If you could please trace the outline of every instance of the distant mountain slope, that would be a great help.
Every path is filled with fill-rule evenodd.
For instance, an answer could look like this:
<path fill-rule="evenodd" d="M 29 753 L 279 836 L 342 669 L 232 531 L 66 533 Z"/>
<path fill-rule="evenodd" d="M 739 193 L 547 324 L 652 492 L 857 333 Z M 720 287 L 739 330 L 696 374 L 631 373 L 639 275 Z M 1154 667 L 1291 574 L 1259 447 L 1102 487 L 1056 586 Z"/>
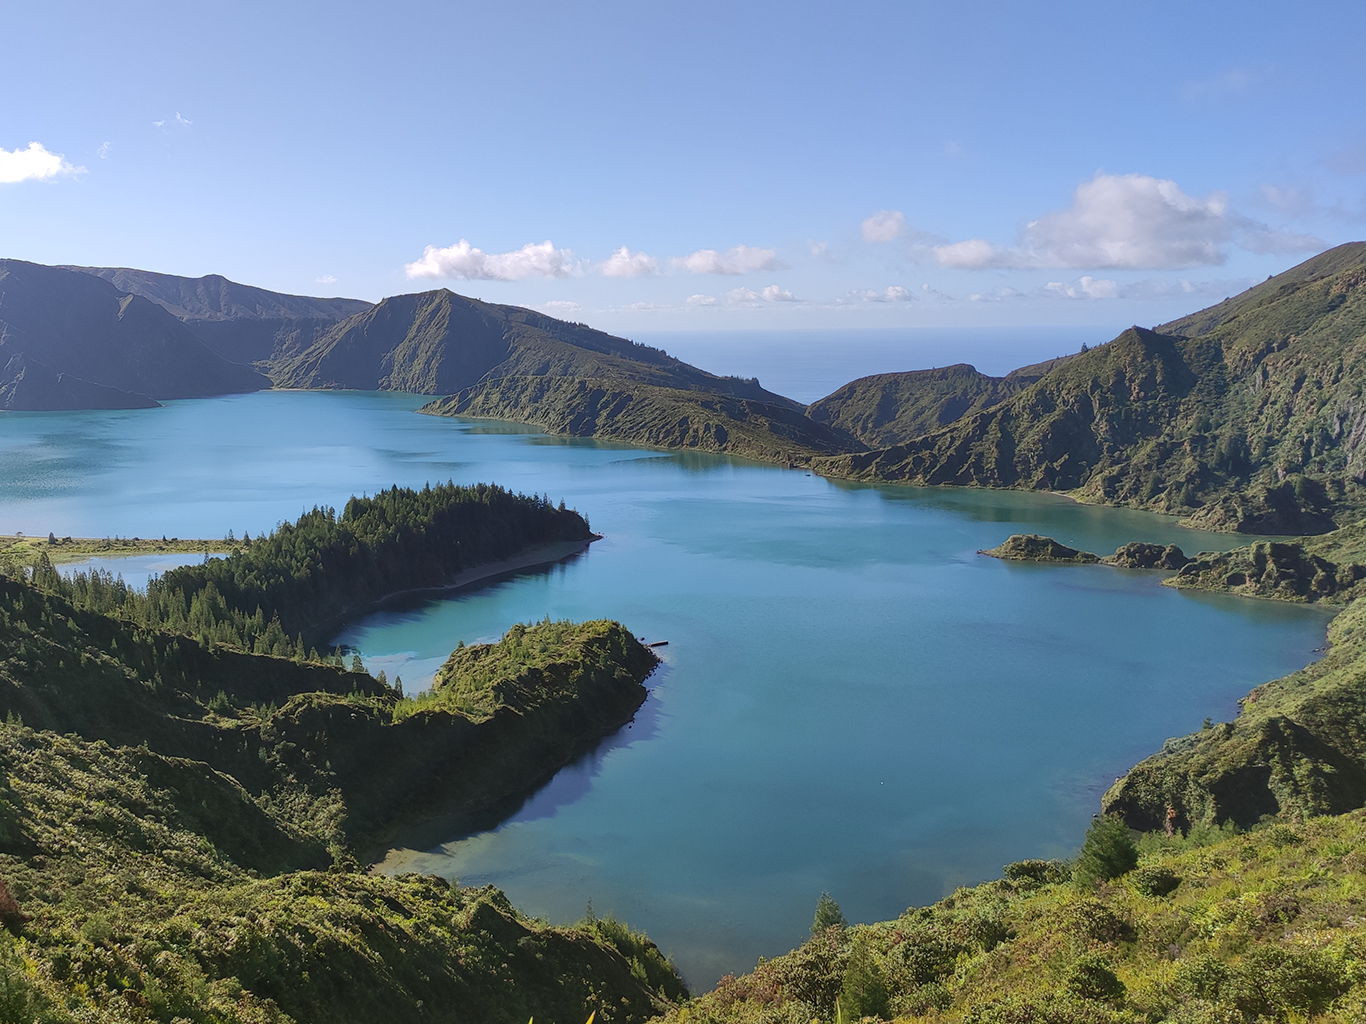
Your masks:
<path fill-rule="evenodd" d="M 120 292 L 114 285 L 90 275 L 14 260 L 0 260 L 0 360 L 7 364 L 17 355 L 59 374 L 152 399 L 186 398 L 258 390 L 270 382 L 247 366 L 231 362 L 210 349 L 164 309 L 146 299 Z"/>
<path fill-rule="evenodd" d="M 127 268 L 69 267 L 60 268 L 98 276 L 121 290 L 153 301 L 189 326 L 192 332 L 216 352 L 234 362 L 260 362 L 305 348 L 335 322 L 370 308 L 370 302 L 345 298 L 321 298 L 280 293 L 234 282 L 216 274 L 190 278 Z"/>
<path fill-rule="evenodd" d="M 15 354 L 0 371 L 0 409 L 18 411 L 153 408 L 160 404 L 145 396 L 89 382 L 66 373 L 59 373 L 37 360 L 31 359 L 22 354 Z"/>
<path fill-rule="evenodd" d="M 962 363 L 935 369 L 872 375 L 852 381 L 807 408 L 807 415 L 813 420 L 845 431 L 871 447 L 885 447 L 901 444 L 937 430 L 964 417 L 996 405 L 1035 382 L 1066 357 L 1019 369 L 1002 378 L 984 375 L 970 365 Z"/>
<path fill-rule="evenodd" d="M 1174 334 L 1132 328 L 1110 343 L 1070 358 L 1009 399 L 923 437 L 878 451 L 823 459 L 816 468 L 831 476 L 912 483 L 976 485 L 1073 491 L 1079 498 L 1188 515 L 1193 525 L 1246 532 L 1319 533 L 1366 510 L 1366 284 L 1366 244 L 1355 243 L 1323 254 L 1223 304 L 1167 326 Z"/>
<path fill-rule="evenodd" d="M 398 390 L 430 394 L 452 394 L 482 381 L 511 376 L 570 376 L 615 379 L 743 397 L 799 410 L 801 405 L 764 390 L 757 381 L 712 375 L 655 349 L 519 307 L 487 303 L 442 290 L 386 298 L 370 309 L 339 323 L 306 350 L 279 362 L 271 373 L 278 387 Z"/>
<path fill-rule="evenodd" d="M 718 452 L 772 462 L 804 464 L 815 456 L 857 449 L 861 445 L 842 431 L 815 422 L 785 405 L 700 391 L 661 387 L 636 381 L 551 375 L 499 377 L 422 407 L 421 412 L 437 415 L 503 419 L 532 424 L 556 434 L 614 440 L 654 447 Z"/>

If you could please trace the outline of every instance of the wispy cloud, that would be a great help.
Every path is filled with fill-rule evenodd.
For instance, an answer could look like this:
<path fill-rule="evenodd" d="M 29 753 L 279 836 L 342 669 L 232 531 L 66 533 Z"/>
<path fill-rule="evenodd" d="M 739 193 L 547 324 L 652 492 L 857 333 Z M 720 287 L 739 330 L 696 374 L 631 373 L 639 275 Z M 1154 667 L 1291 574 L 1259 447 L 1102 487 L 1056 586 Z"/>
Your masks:
<path fill-rule="evenodd" d="M 883 243 L 892 241 L 905 233 L 907 225 L 905 216 L 901 211 L 887 210 L 879 210 L 863 220 L 861 226 L 863 238 L 868 242 Z"/>
<path fill-rule="evenodd" d="M 1325 248 L 1327 244 L 1314 236 L 1277 230 L 1231 211 L 1226 194 L 1218 191 L 1202 199 L 1188 195 L 1173 181 L 1135 174 L 1117 175 L 1099 174 L 1076 188 L 1071 206 L 1045 215 L 1027 224 L 1015 246 L 997 246 L 983 239 L 971 239 L 933 247 L 932 252 L 940 264 L 960 269 L 1059 267 L 1082 269 L 1175 269 L 1222 264 L 1226 260 L 1225 245 L 1231 242 L 1255 253 L 1299 253 Z"/>
<path fill-rule="evenodd" d="M 51 153 L 41 143 L 31 142 L 27 148 L 10 151 L 0 148 L 0 184 L 11 184 L 27 181 L 37 181 L 78 174 L 84 172 L 85 168 L 71 165 L 62 154 Z"/>
<path fill-rule="evenodd" d="M 315 283 L 324 284 L 328 284 L 328 285 L 336 283 L 338 279 L 334 275 L 326 274 L 315 278 Z"/>
<path fill-rule="evenodd" d="M 582 308 L 579 303 L 571 300 L 551 300 L 542 304 L 541 308 L 554 315 L 559 316 L 563 316 L 579 312 Z"/>
<path fill-rule="evenodd" d="M 1327 156 L 1323 161 L 1329 169 L 1338 174 L 1347 177 L 1352 177 L 1366 174 L 1366 140 L 1362 140 L 1354 145 L 1337 150 Z"/>
<path fill-rule="evenodd" d="M 105 141 L 97 148 L 97 155 L 99 159 L 107 159 L 109 153 L 112 145 L 110 141 Z"/>
<path fill-rule="evenodd" d="M 614 252 L 599 268 L 603 275 L 611 277 L 633 277 L 650 276 L 658 273 L 658 262 L 655 258 L 640 252 L 633 253 L 624 246 Z"/>
<path fill-rule="evenodd" d="M 782 264 L 777 260 L 775 250 L 739 245 L 723 253 L 713 249 L 698 250 L 688 256 L 675 258 L 671 262 L 675 267 L 696 274 L 709 274 L 733 276 L 782 269 Z"/>
<path fill-rule="evenodd" d="M 462 238 L 457 244 L 443 248 L 428 245 L 419 259 L 404 266 L 408 278 L 441 278 L 500 281 L 513 281 L 536 277 L 564 278 L 579 268 L 570 250 L 555 248 L 549 239 L 542 243 L 529 243 L 518 250 L 497 254 L 485 253 Z"/>
<path fill-rule="evenodd" d="M 1044 287 L 1044 292 L 1058 297 L 1072 299 L 1117 299 L 1120 295 L 1120 289 L 1117 281 L 1106 279 L 1097 279 L 1085 274 L 1073 285 L 1067 285 L 1062 282 L 1048 282 Z"/>

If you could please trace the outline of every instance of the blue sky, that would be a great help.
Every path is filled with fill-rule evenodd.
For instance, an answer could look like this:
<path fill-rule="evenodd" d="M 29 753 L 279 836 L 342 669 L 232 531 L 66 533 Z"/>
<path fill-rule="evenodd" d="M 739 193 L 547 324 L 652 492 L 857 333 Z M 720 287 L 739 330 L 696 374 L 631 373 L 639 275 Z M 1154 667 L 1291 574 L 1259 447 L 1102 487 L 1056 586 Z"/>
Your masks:
<path fill-rule="evenodd" d="M 191 276 L 213 272 L 278 290 L 368 298 L 440 286 L 621 331 L 1154 323 L 1211 303 L 1333 244 L 1366 237 L 1366 10 L 1357 3 L 606 3 L 117 5 L 50 2 L 0 5 L 0 53 L 9 86 L 0 113 L 0 255 L 45 262 L 132 266 Z"/>

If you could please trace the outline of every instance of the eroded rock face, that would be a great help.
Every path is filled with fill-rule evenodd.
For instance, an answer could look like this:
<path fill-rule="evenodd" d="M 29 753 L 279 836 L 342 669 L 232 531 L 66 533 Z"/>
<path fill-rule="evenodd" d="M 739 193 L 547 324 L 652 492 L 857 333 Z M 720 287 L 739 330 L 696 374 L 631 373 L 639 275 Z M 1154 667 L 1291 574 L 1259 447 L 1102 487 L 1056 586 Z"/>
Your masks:
<path fill-rule="evenodd" d="M 1100 560 L 1105 564 L 1125 568 L 1178 570 L 1191 561 L 1178 546 L 1136 542 L 1132 542 L 1118 547 L 1114 554 Z"/>
<path fill-rule="evenodd" d="M 1079 564 L 1090 564 L 1100 562 L 1099 557 L 1092 553 L 1071 548 L 1049 537 L 1033 534 L 1011 536 L 996 548 L 980 551 L 979 553 L 1007 560 L 1043 561 Z"/>
<path fill-rule="evenodd" d="M 1259 542 L 1249 546 L 1222 553 L 1202 553 L 1184 565 L 1169 584 L 1182 588 L 1216 590 L 1231 590 L 1242 595 L 1311 602 L 1323 599 L 1345 600 L 1357 595 L 1360 583 L 1366 579 L 1366 567 L 1355 563 L 1338 564 L 1320 556 L 1308 553 L 1300 543 Z"/>

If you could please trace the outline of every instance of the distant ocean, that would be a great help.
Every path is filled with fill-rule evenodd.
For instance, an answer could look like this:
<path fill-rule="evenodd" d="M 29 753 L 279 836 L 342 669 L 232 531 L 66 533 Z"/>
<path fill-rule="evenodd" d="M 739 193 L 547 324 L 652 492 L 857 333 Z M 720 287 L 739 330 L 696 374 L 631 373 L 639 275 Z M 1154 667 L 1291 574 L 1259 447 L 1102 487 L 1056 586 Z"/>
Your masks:
<path fill-rule="evenodd" d="M 666 350 L 669 354 L 716 374 L 758 377 L 764 388 L 805 403 L 813 402 L 851 380 L 871 374 L 970 363 L 983 373 L 1000 376 L 1015 368 L 1079 350 L 1082 344 L 1093 346 L 1110 340 L 1122 330 L 1123 326 L 1110 327 L 933 328 L 775 331 L 635 332 L 630 335 L 636 341 Z"/>

